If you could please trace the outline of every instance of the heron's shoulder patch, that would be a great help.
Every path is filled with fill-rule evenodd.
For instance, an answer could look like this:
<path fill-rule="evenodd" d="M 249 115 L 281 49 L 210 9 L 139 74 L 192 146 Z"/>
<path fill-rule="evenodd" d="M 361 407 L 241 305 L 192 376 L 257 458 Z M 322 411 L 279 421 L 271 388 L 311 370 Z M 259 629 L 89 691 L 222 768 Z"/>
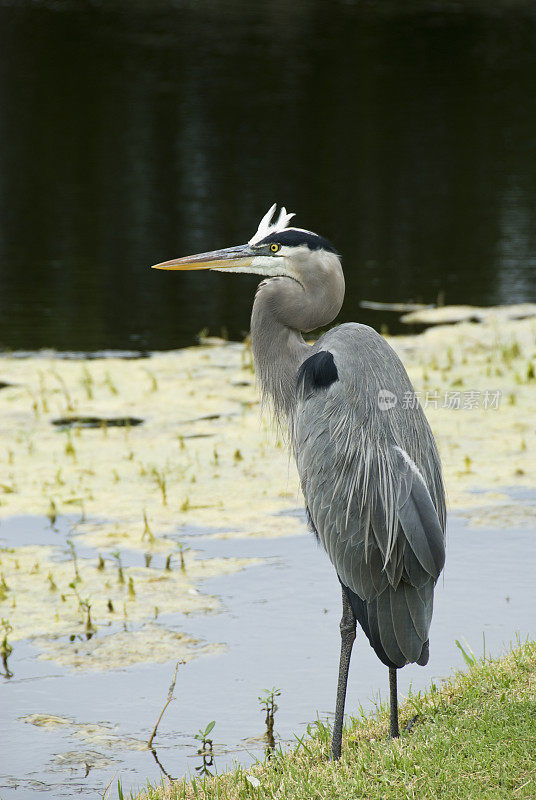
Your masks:
<path fill-rule="evenodd" d="M 338 373 L 332 353 L 328 351 L 319 351 L 306 359 L 301 365 L 298 371 L 297 382 L 298 389 L 300 389 L 306 393 L 320 389 L 325 389 L 338 380 Z"/>

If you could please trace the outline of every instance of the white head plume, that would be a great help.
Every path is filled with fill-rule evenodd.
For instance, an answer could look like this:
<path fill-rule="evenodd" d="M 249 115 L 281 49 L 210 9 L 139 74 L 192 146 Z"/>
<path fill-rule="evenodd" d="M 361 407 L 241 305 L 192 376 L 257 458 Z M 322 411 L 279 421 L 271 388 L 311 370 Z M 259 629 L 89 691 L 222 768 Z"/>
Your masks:
<path fill-rule="evenodd" d="M 260 222 L 257 230 L 253 237 L 249 240 L 248 244 L 252 245 L 262 240 L 271 233 L 278 232 L 286 229 L 290 221 L 295 215 L 294 213 L 287 213 L 286 208 L 282 207 L 276 221 L 272 223 L 272 219 L 276 210 L 277 204 L 273 204 Z"/>

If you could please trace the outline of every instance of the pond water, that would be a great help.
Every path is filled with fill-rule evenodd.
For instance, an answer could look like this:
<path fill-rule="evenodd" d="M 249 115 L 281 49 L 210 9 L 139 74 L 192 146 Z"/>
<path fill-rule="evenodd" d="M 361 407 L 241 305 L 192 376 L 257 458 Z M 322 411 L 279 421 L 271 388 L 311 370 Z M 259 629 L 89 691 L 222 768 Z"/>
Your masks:
<path fill-rule="evenodd" d="M 264 562 L 234 575 L 201 582 L 200 590 L 220 595 L 225 609 L 220 614 L 175 616 L 173 624 L 198 638 L 227 644 L 225 653 L 198 658 L 179 668 L 174 700 L 165 714 L 155 740 L 157 756 L 165 770 L 174 777 L 192 773 L 200 765 L 194 733 L 213 719 L 217 770 L 222 771 L 236 760 L 246 764 L 263 755 L 263 718 L 257 697 L 273 685 L 281 690 L 275 729 L 281 743 L 292 743 L 316 717 L 330 718 L 334 703 L 339 645 L 339 587 L 327 558 L 308 535 L 279 539 L 211 539 L 192 529 L 190 544 L 207 556 L 261 557 Z M 94 798 L 116 775 L 128 791 L 143 786 L 147 778 L 157 782 L 162 774 L 150 751 L 143 748 L 165 701 L 175 662 L 137 665 L 121 670 L 77 672 L 38 659 L 30 642 L 16 642 L 8 665 L 14 676 L 2 680 L 2 728 L 4 741 L 0 771 L 0 795 L 3 800 L 70 797 L 75 793 Z M 507 531 L 468 527 L 464 521 L 451 515 L 448 537 L 448 561 L 436 593 L 436 604 L 431 634 L 431 659 L 426 668 L 410 665 L 399 672 L 400 694 L 421 688 L 465 665 L 454 639 L 465 640 L 477 656 L 482 654 L 484 639 L 486 652 L 496 656 L 518 636 L 524 638 L 534 629 L 533 565 L 536 554 L 536 530 L 521 527 Z M 350 675 L 347 711 L 355 714 L 360 705 L 369 710 L 380 695 L 387 696 L 387 673 L 360 633 L 355 646 Z M 20 519 L 12 530 L 8 521 L 2 522 L 2 543 L 12 543 L 20 530 Z M 60 718 L 51 728 L 37 724 L 36 713 Z M 516 499 L 532 503 L 533 495 Z"/>
<path fill-rule="evenodd" d="M 0 347 L 11 349 L 168 349 L 191 343 L 195 334 L 205 327 L 240 338 L 247 329 L 255 279 L 203 274 L 171 275 L 148 270 L 150 264 L 179 255 L 242 243 L 253 233 L 262 214 L 275 200 L 298 212 L 297 223 L 329 237 L 343 254 L 348 296 L 339 318 L 399 329 L 396 316 L 358 308 L 361 300 L 434 302 L 441 291 L 448 302 L 490 304 L 536 299 L 534 272 L 536 246 L 536 11 L 533 3 L 520 0 L 424 2 L 277 0 L 261 5 L 239 0 L 193 2 L 120 0 L 93 3 L 13 0 L 0 4 L 0 109 L 0 261 L 3 267 L 0 300 Z"/>

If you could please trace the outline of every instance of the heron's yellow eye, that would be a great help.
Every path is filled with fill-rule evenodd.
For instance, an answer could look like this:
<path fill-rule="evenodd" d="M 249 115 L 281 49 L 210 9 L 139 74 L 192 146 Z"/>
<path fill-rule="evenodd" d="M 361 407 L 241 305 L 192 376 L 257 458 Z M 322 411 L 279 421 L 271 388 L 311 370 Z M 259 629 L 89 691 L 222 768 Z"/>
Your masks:
<path fill-rule="evenodd" d="M 280 245 L 274 243 L 270 245 L 270 250 L 274 253 L 278 251 L 280 249 Z"/>

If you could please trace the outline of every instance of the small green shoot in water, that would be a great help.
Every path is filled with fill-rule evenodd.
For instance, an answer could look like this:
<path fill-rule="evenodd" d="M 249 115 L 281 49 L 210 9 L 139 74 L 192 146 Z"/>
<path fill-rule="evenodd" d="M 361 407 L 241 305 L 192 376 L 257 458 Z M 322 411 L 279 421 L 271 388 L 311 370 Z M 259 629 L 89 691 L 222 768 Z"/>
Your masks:
<path fill-rule="evenodd" d="M 57 509 L 55 501 L 51 497 L 49 500 L 49 508 L 47 514 L 47 516 L 50 522 L 51 526 L 54 526 L 57 518 Z"/>
<path fill-rule="evenodd" d="M 97 628 L 93 623 L 91 617 L 91 604 L 89 601 L 89 597 L 85 599 L 80 601 L 80 606 L 82 610 L 86 613 L 86 626 L 85 624 L 87 638 L 91 638 L 92 635 L 96 632 Z"/>
<path fill-rule="evenodd" d="M 144 369 L 145 372 L 148 376 L 151 383 L 150 390 L 152 392 L 156 392 L 158 389 L 158 382 L 155 376 L 150 370 L 146 369 Z"/>
<path fill-rule="evenodd" d="M 151 564 L 152 559 L 153 555 L 149 553 L 145 553 L 144 555 L 145 563 L 146 568 L 149 568 Z"/>
<path fill-rule="evenodd" d="M 501 345 L 500 350 L 501 356 L 504 363 L 510 366 L 512 361 L 517 358 L 521 355 L 521 350 L 518 342 L 514 339 L 509 345 L 505 344 Z"/>
<path fill-rule="evenodd" d="M 110 391 L 113 395 L 118 395 L 118 390 L 111 377 L 110 373 L 107 371 L 105 374 L 104 384 Z"/>
<path fill-rule="evenodd" d="M 51 374 L 55 377 L 59 384 L 65 399 L 66 403 L 66 410 L 71 412 L 75 410 L 75 407 L 64 380 L 60 374 L 55 370 L 51 370 Z"/>
<path fill-rule="evenodd" d="M 190 507 L 190 501 L 189 497 L 186 497 L 180 507 L 180 511 L 185 513 L 189 511 Z"/>
<path fill-rule="evenodd" d="M 73 589 L 73 591 L 78 601 L 79 610 L 86 615 L 85 623 L 87 639 L 90 639 L 96 631 L 97 629 L 93 623 L 91 617 L 91 604 L 88 598 L 82 599 L 77 588 L 76 581 L 72 581 L 68 586 Z"/>
<path fill-rule="evenodd" d="M 146 511 L 147 510 L 143 509 L 143 513 L 144 529 L 142 535 L 142 542 L 146 537 L 149 539 L 150 543 L 154 543 L 155 537 L 150 527 Z"/>
<path fill-rule="evenodd" d="M 8 636 L 14 630 L 7 619 L 2 618 L 0 625 L 3 630 L 3 636 L 0 642 L 0 657 L 2 660 L 6 678 L 11 678 L 13 674 L 8 666 L 8 658 L 14 650 L 8 641 Z"/>
<path fill-rule="evenodd" d="M 167 557 L 165 565 L 165 570 L 170 571 L 171 571 L 172 567 L 171 566 L 172 554 L 169 554 Z"/>
<path fill-rule="evenodd" d="M 198 750 L 198 755 L 203 756 L 203 763 L 195 768 L 202 776 L 212 775 L 209 769 L 209 767 L 213 766 L 213 740 L 209 736 L 215 725 L 215 721 L 211 721 L 204 730 L 200 729 L 194 736 L 195 739 L 201 742 L 201 746 Z"/>
<path fill-rule="evenodd" d="M 52 572 L 49 572 L 47 578 L 49 582 L 49 587 L 51 591 L 57 591 L 57 586 L 54 580 L 54 578 Z"/>
<path fill-rule="evenodd" d="M 164 506 L 168 505 L 167 504 L 167 499 L 166 478 L 164 472 L 153 466 L 151 473 L 155 482 L 160 490 L 162 494 L 162 501 Z"/>
<path fill-rule="evenodd" d="M 129 575 L 128 584 L 128 593 L 131 598 L 135 598 L 136 597 L 136 593 L 135 591 L 133 577 Z"/>
<path fill-rule="evenodd" d="M 234 454 L 234 459 L 235 463 L 237 463 L 243 460 L 243 457 L 240 450 L 238 449 L 237 449 Z"/>
<path fill-rule="evenodd" d="M 32 410 L 36 419 L 38 419 L 40 415 L 38 401 L 36 395 L 27 387 L 25 387 L 28 394 L 29 394 L 32 399 Z"/>
<path fill-rule="evenodd" d="M 92 400 L 94 396 L 93 393 L 93 387 L 94 383 L 91 374 L 86 366 L 84 365 L 82 372 L 81 384 L 85 390 L 87 399 Z"/>
<path fill-rule="evenodd" d="M 102 571 L 105 569 L 105 561 L 101 554 L 99 554 L 97 568 L 97 570 Z"/>
<path fill-rule="evenodd" d="M 71 557 L 73 561 L 74 570 L 75 574 L 75 578 L 77 582 L 82 581 L 79 573 L 78 566 L 77 557 L 74 545 L 72 540 L 68 539 L 67 544 L 69 548 Z"/>
<path fill-rule="evenodd" d="M 76 451 L 73 444 L 72 439 L 71 433 L 69 430 L 67 433 L 67 441 L 65 447 L 65 454 L 72 457 L 75 462 L 76 460 Z"/>
<path fill-rule="evenodd" d="M 122 564 L 119 550 L 111 553 L 112 557 L 116 559 L 118 570 L 118 583 L 123 584 L 125 583 L 125 581 Z"/>
<path fill-rule="evenodd" d="M 108 599 L 107 607 L 110 613 L 114 613 L 114 608 L 113 603 L 111 599 Z"/>
<path fill-rule="evenodd" d="M 275 699 L 281 695 L 281 690 L 272 687 L 271 689 L 267 689 L 264 694 L 258 697 L 259 702 L 261 706 L 262 711 L 265 712 L 265 721 L 266 729 L 265 736 L 268 746 L 268 751 L 272 752 L 275 747 L 274 730 L 275 714 L 278 709 Z"/>
<path fill-rule="evenodd" d="M 184 555 L 190 548 L 182 543 L 178 543 L 180 562 L 181 571 L 186 573 L 186 565 Z"/>
<path fill-rule="evenodd" d="M 10 476 L 11 484 L 6 484 L 0 483 L 0 491 L 5 494 L 9 494 L 16 493 L 16 488 L 13 480 L 13 476 L 11 474 Z"/>

